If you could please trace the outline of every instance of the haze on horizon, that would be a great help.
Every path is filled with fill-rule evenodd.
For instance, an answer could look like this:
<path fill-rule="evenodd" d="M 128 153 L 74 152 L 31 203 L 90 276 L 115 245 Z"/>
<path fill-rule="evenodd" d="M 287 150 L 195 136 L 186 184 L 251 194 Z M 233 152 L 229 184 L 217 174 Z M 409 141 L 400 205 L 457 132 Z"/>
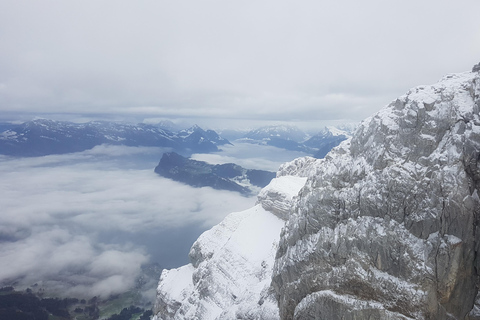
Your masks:
<path fill-rule="evenodd" d="M 59 0 L 35 1 L 0 0 L 0 111 L 3 120 L 40 114 L 55 117 L 82 119 L 98 118 L 125 119 L 190 118 L 199 123 L 230 124 L 225 119 L 243 120 L 247 123 L 292 121 L 314 123 L 318 121 L 362 120 L 414 86 L 435 82 L 445 74 L 467 71 L 480 60 L 480 4 L 477 0 L 443 1 L 342 1 L 333 3 L 321 1 L 184 1 L 63 1 Z"/>

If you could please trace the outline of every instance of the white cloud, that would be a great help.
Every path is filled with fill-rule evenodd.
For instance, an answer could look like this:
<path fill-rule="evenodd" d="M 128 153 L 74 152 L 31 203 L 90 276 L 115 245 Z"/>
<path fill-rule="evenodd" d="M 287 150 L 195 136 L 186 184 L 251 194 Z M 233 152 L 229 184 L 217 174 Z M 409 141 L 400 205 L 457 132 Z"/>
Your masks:
<path fill-rule="evenodd" d="M 330 2 L 306 1 L 243 1 L 239 2 L 205 1 L 160 2 L 147 0 L 139 2 L 117 1 L 82 1 L 82 5 L 72 2 L 48 0 L 48 5 L 34 1 L 15 1 L 5 0 L 0 3 L 0 34 L 3 46 L 0 55 L 0 104 L 2 112 L 39 112 L 107 114 L 141 114 L 154 116 L 240 118 L 271 120 L 311 119 L 322 120 L 348 118 L 360 120 L 416 85 L 434 82 L 446 73 L 470 70 L 480 56 L 480 24 L 476 14 L 480 9 L 478 0 L 444 1 L 381 1 L 375 0 Z"/>
<path fill-rule="evenodd" d="M 2 157 L 0 161 L 0 209 L 0 283 L 16 280 L 27 286 L 38 282 L 52 289 L 78 295 L 107 295 L 124 291 L 133 285 L 142 265 L 152 257 L 162 265 L 170 267 L 186 259 L 191 239 L 190 235 L 185 235 L 186 243 L 169 242 L 169 238 L 175 239 L 173 234 L 195 229 L 197 233 L 219 222 L 228 213 L 250 207 L 255 203 L 255 198 L 246 198 L 236 193 L 205 188 L 196 189 L 161 177 L 152 171 L 156 163 L 150 160 L 159 149 L 147 148 L 109 147 L 102 146 L 81 153 L 17 159 Z M 152 244 L 144 242 L 142 238 L 161 242 Z"/>

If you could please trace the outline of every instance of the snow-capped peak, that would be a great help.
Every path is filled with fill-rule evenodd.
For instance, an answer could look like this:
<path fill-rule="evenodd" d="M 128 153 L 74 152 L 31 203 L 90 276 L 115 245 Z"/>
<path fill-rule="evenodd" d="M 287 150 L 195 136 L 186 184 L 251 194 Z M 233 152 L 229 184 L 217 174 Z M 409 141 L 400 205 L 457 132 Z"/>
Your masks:
<path fill-rule="evenodd" d="M 339 129 L 333 126 L 327 126 L 326 129 L 334 136 L 343 136 L 348 137 L 350 134 L 346 131 Z"/>

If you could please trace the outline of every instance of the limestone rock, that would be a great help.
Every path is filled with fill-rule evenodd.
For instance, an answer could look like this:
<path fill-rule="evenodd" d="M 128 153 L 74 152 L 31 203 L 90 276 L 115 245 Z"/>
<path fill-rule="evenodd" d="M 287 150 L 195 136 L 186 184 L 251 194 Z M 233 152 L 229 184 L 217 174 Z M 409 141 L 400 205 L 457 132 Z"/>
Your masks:
<path fill-rule="evenodd" d="M 260 192 L 256 206 L 250 210 L 229 215 L 222 223 L 203 234 L 193 246 L 190 254 L 191 264 L 175 270 L 164 271 L 159 285 L 155 319 L 299 319 L 356 319 L 439 319 L 480 319 L 479 269 L 480 233 L 480 72 L 448 75 L 435 85 L 414 88 L 362 123 L 353 136 L 332 150 L 324 159 L 300 158 L 281 167 L 272 183 Z"/>
<path fill-rule="evenodd" d="M 480 184 L 480 73 L 464 73 L 445 77 L 435 85 L 414 88 L 360 125 L 352 138 L 331 151 L 325 159 L 311 163 L 303 169 L 312 173 L 300 193 L 295 208 L 282 232 L 274 268 L 272 282 L 279 305 L 280 319 L 477 319 L 480 315 L 477 301 L 479 260 L 477 254 L 480 244 L 480 200 L 478 195 Z"/>
<path fill-rule="evenodd" d="M 472 68 L 472 72 L 476 72 L 480 71 L 480 63 L 477 64 L 473 66 L 475 67 Z"/>

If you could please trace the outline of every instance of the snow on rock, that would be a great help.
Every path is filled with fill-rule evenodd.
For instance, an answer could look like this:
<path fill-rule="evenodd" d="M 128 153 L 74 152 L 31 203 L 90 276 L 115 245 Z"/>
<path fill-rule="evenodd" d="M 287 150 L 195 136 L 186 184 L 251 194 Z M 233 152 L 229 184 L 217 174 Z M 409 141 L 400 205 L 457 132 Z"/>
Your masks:
<path fill-rule="evenodd" d="M 281 209 L 284 213 L 288 212 L 295 196 L 304 185 L 306 177 L 284 175 L 275 179 L 261 191 L 257 205 L 245 211 L 230 214 L 218 225 L 203 233 L 193 245 L 189 255 L 191 263 L 178 269 L 166 270 L 162 273 L 157 291 L 157 302 L 155 308 L 155 319 L 279 319 L 278 308 L 270 285 L 273 266 L 281 230 L 285 222 L 275 209 Z M 295 165 L 291 163 L 291 172 L 295 173 Z M 272 211 L 265 210 L 271 207 Z M 265 205 L 270 202 L 271 206 Z"/>
<path fill-rule="evenodd" d="M 479 261 L 476 257 L 480 239 L 480 203 L 477 192 L 480 187 L 480 73 L 467 73 L 445 76 L 436 85 L 416 87 L 361 123 L 351 139 L 345 141 L 335 148 L 321 161 L 312 161 L 301 170 L 311 173 L 296 202 L 294 212 L 290 213 L 279 244 L 272 281 L 279 304 L 281 319 L 466 319 L 479 319 L 477 291 Z M 353 305 L 366 305 L 367 301 L 371 306 L 358 308 Z M 338 299 L 347 296 L 357 301 Z"/>
<path fill-rule="evenodd" d="M 368 301 L 360 300 L 356 297 L 348 295 L 339 295 L 330 290 L 325 290 L 310 294 L 300 302 L 295 311 L 295 318 L 300 319 L 332 319 L 331 314 L 351 314 L 355 313 L 360 316 L 355 319 L 371 319 L 394 320 L 413 320 L 414 318 L 405 317 L 405 316 L 397 312 L 392 312 L 385 310 L 384 306 L 374 301 Z M 315 313 L 312 314 L 311 309 L 311 305 L 315 305 Z"/>
<path fill-rule="evenodd" d="M 271 181 L 271 183 L 261 190 L 258 196 L 258 203 L 260 203 L 264 209 L 274 214 L 281 219 L 286 220 L 293 205 L 294 195 L 297 195 L 299 191 L 304 185 L 307 179 L 306 177 L 286 176 L 281 176 Z"/>

